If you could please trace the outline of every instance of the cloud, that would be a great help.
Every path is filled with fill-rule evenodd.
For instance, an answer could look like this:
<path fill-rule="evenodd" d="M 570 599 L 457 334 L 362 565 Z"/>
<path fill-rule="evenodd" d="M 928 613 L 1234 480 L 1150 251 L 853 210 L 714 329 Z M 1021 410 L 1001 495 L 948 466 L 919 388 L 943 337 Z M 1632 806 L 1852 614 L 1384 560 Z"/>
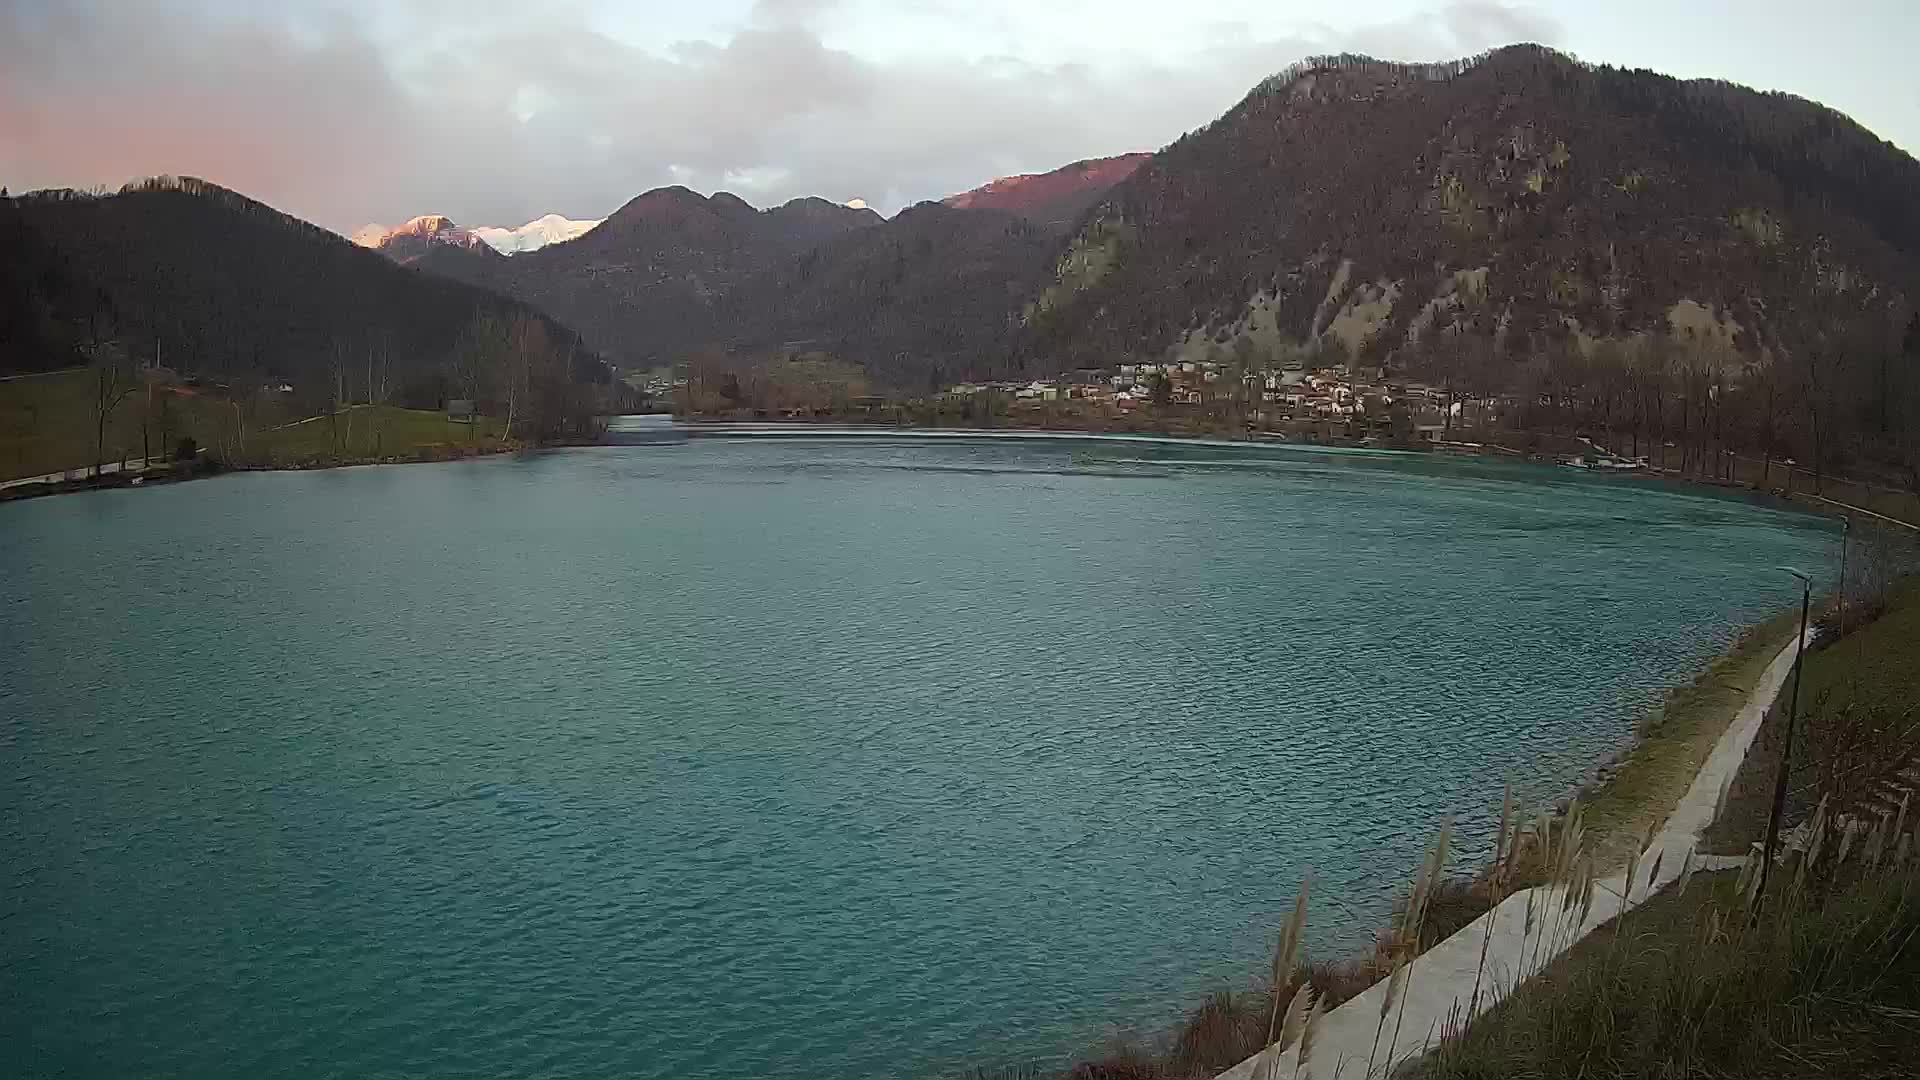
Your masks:
<path fill-rule="evenodd" d="M 834 24 L 853 17 L 832 0 L 758 0 L 734 29 L 715 38 L 638 44 L 603 27 L 589 8 L 423 1 L 250 11 L 244 6 L 188 8 L 158 0 L 0 0 L 0 181 L 14 187 L 109 184 L 163 171 L 204 176 L 339 231 L 434 211 L 468 224 L 512 225 L 551 211 L 578 218 L 602 216 L 642 190 L 675 181 L 705 191 L 732 187 L 760 206 L 803 195 L 865 199 L 883 212 L 971 187 L 1000 174 L 1043 170 L 1077 158 L 1156 148 L 1232 106 L 1259 78 L 1306 54 L 1353 49 L 1409 60 L 1463 55 L 1517 39 L 1556 43 L 1558 25 L 1526 10 L 1488 2 L 1459 2 L 1414 16 L 1344 31 L 1310 26 L 1264 37 L 1243 24 L 1218 24 L 1175 57 L 1119 53 L 1051 60 L 930 48 L 883 58 L 832 45 Z"/>

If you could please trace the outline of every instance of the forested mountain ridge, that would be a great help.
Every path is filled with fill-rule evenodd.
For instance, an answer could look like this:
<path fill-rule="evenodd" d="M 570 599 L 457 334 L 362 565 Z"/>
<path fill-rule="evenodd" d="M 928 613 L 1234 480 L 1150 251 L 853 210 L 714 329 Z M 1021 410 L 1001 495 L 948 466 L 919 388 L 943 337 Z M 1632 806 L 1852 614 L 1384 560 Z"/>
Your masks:
<path fill-rule="evenodd" d="M 638 196 L 581 238 L 502 261 L 445 245 L 433 245 L 418 262 L 421 267 L 524 299 L 579 330 L 595 347 L 627 363 L 666 366 L 697 350 L 762 351 L 804 345 L 859 363 L 890 386 L 921 389 L 931 377 L 980 368 L 1006 355 L 1022 302 L 1037 290 L 1057 251 L 1057 239 L 1091 203 L 1148 157 L 1138 154 L 1076 162 L 1047 173 L 1005 178 L 938 203 L 919 204 L 888 220 L 871 211 L 806 197 L 763 211 L 724 191 L 706 198 L 683 187 L 658 188 Z"/>
<path fill-rule="evenodd" d="M 1889 408 L 1920 412 L 1920 390 L 1900 346 L 1920 289 L 1920 163 L 1835 111 L 1788 95 L 1588 65 L 1536 46 L 1516 46 L 1450 65 L 1402 65 L 1344 56 L 1308 61 L 1268 79 L 1218 120 L 1166 147 L 1090 211 L 1026 316 L 1018 357 L 1027 368 L 1052 370 L 1121 357 L 1217 351 L 1257 367 L 1319 353 L 1510 391 L 1595 399 L 1593 408 L 1631 409 L 1625 382 L 1602 389 L 1591 361 L 1622 368 L 1643 347 L 1727 385 L 1763 375 L 1839 411 L 1870 412 L 1890 432 Z M 1790 424 L 1816 429 L 1828 417 L 1748 417 L 1756 438 Z"/>
<path fill-rule="evenodd" d="M 940 200 L 944 205 L 957 209 L 1005 210 L 1039 224 L 1063 228 L 1073 225 L 1084 211 L 1153 156 L 1149 153 L 1132 153 L 1117 156 L 1077 161 L 1045 173 L 1004 176 L 981 186 Z"/>
<path fill-rule="evenodd" d="M 819 352 L 861 365 L 884 386 L 919 393 L 974 374 L 1004 354 L 1018 326 L 1019 303 L 1039 289 L 1058 249 L 1058 233 L 1019 214 L 999 209 L 957 209 L 938 203 L 925 203 L 906 209 L 882 226 L 841 235 L 746 280 L 718 308 L 722 330 L 715 347 L 748 355 L 784 352 Z"/>
<path fill-rule="evenodd" d="M 716 305 L 742 282 L 836 236 L 880 225 L 880 215 L 814 198 L 798 199 L 763 212 L 725 191 L 708 198 L 677 186 L 651 190 L 633 199 L 585 235 L 503 260 L 444 245 L 433 247 L 418 263 L 422 268 L 523 299 L 579 331 L 596 349 L 631 364 L 670 364 L 726 335 L 716 319 Z"/>
<path fill-rule="evenodd" d="M 90 314 L 110 307 L 110 299 L 81 278 L 64 256 L 29 224 L 10 197 L 0 190 L 0 371 L 36 371 L 79 363 L 78 347 Z"/>
<path fill-rule="evenodd" d="M 537 325 L 546 344 L 573 357 L 580 376 L 604 378 L 604 369 L 572 331 L 518 301 L 405 267 L 328 231 L 196 178 L 162 177 L 129 185 L 114 195 L 49 190 L 7 200 L 0 228 L 32 241 L 0 252 L 8 307 L 39 311 L 42 330 L 28 347 L 8 350 L 3 366 L 13 370 L 42 370 L 85 363 L 105 347 L 127 360 L 245 384 L 270 377 L 292 381 L 302 393 L 340 379 L 334 370 L 351 354 L 356 371 L 375 353 L 397 386 L 411 377 L 444 375 L 464 348 L 474 323 Z M 24 291 L 13 279 L 40 282 Z"/>

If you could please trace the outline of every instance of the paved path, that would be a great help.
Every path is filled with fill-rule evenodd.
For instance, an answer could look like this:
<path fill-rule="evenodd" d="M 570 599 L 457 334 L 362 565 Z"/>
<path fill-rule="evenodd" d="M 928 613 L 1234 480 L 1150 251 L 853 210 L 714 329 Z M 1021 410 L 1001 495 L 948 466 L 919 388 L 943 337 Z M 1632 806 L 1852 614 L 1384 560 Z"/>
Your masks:
<path fill-rule="evenodd" d="M 1534 895 L 1536 910 L 1557 915 L 1564 890 L 1549 886 L 1518 893 L 1412 962 L 1403 995 L 1405 1005 L 1395 1004 L 1398 1021 L 1389 1017 L 1377 1056 L 1372 1053 L 1386 987 L 1384 980 L 1323 1016 L 1312 1059 L 1297 1075 L 1318 1080 L 1363 1080 L 1373 1056 L 1372 1078 L 1389 1076 L 1393 1067 L 1422 1053 L 1461 1016 L 1481 1014 L 1508 995 L 1520 981 L 1541 969 L 1586 935 L 1676 879 L 1716 814 L 1726 786 L 1730 784 L 1794 664 L 1794 643 L 1789 643 L 1772 661 L 1746 702 L 1714 747 L 1694 781 L 1640 864 L 1634 889 L 1626 889 L 1623 866 L 1597 883 L 1589 916 L 1575 925 L 1555 924 L 1553 917 L 1537 917 L 1534 934 L 1523 933 L 1529 893 Z M 1217 1080 L 1249 1080 L 1260 1075 L 1260 1054 L 1223 1073 Z M 1281 1053 L 1273 1076 L 1290 1079 L 1296 1075 L 1296 1050 Z M 1470 1001 L 1484 946 L 1488 958 L 1477 1004 Z M 1650 885 L 1647 880 L 1657 856 L 1659 875 Z"/>
<path fill-rule="evenodd" d="M 89 465 L 64 471 L 21 478 L 0 482 L 0 490 L 42 483 L 56 483 L 73 479 L 82 479 L 93 475 L 93 467 Z M 126 464 L 126 473 L 138 473 L 164 464 L 159 462 L 149 465 L 137 460 L 129 460 Z M 104 475 L 123 471 L 119 460 L 102 464 L 99 471 Z"/>

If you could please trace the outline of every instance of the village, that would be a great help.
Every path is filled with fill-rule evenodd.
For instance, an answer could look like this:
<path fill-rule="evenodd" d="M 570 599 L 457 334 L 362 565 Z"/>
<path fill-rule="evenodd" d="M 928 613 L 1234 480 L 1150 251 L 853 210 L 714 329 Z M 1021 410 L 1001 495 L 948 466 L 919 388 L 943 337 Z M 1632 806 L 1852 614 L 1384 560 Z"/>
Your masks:
<path fill-rule="evenodd" d="M 1497 408 L 1497 402 L 1470 400 L 1446 389 L 1391 376 L 1379 369 L 1342 364 L 1310 369 L 1302 365 L 1282 369 L 1245 371 L 1213 361 L 1169 361 L 1160 363 L 1123 363 L 1107 369 L 1080 369 L 1053 377 L 1020 382 L 972 382 L 953 385 L 940 396 L 948 407 L 965 403 L 1000 412 L 1012 421 L 1059 423 L 1114 421 L 1126 426 L 1155 420 L 1202 426 L 1242 428 L 1249 433 L 1317 441 L 1355 441 L 1370 445 L 1443 444 L 1460 429 L 1484 426 Z"/>

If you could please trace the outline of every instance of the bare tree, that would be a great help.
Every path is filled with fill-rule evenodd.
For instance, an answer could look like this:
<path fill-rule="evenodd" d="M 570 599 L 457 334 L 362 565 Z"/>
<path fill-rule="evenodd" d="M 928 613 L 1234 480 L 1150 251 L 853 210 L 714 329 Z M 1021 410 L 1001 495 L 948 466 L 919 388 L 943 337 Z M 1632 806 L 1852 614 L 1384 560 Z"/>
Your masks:
<path fill-rule="evenodd" d="M 340 430 L 340 419 L 349 395 L 348 383 L 349 375 L 349 347 L 345 339 L 334 339 L 329 354 L 328 377 L 326 389 L 327 399 L 326 403 L 334 453 L 336 457 L 342 453 L 342 438 Z M 351 439 L 351 418 L 349 414 L 346 438 Z"/>
<path fill-rule="evenodd" d="M 504 363 L 502 356 L 507 347 L 507 330 L 496 315 L 487 311 L 477 311 L 457 342 L 449 361 L 449 373 L 456 390 L 472 404 L 477 418 L 482 390 Z M 470 429 L 470 439 L 477 431 L 477 421 Z"/>
<path fill-rule="evenodd" d="M 80 348 L 86 357 L 91 374 L 91 403 L 96 433 L 93 475 L 98 478 L 104 457 L 107 424 L 119 403 L 134 392 L 136 380 L 125 351 L 114 330 L 110 316 L 96 310 L 89 315 Z"/>
<path fill-rule="evenodd" d="M 390 341 L 385 331 L 379 331 L 368 343 L 366 357 L 366 382 L 368 403 L 375 408 L 370 411 L 370 422 L 373 426 L 375 457 L 382 452 L 384 421 L 380 407 L 389 401 L 390 389 Z"/>
<path fill-rule="evenodd" d="M 516 316 L 509 328 L 509 345 L 497 355 L 496 385 L 505 405 L 505 422 L 501 435 L 503 444 L 509 438 L 520 409 L 529 401 L 536 371 L 544 376 L 546 367 L 550 364 L 552 351 L 541 320 L 523 314 Z M 542 427 L 542 418 L 536 418 L 536 430 Z"/>

